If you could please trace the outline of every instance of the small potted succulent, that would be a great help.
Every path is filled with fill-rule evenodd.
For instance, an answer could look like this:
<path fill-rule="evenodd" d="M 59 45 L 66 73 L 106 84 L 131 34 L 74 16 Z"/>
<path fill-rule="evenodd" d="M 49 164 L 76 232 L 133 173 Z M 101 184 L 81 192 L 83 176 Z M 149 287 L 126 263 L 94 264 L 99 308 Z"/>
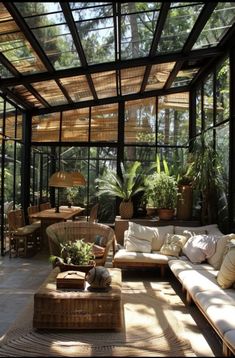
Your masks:
<path fill-rule="evenodd" d="M 73 270 L 77 270 L 87 272 L 95 265 L 95 258 L 93 252 L 93 243 L 86 243 L 82 238 L 73 242 L 69 241 L 70 242 L 60 243 L 61 250 L 60 252 L 60 256 L 50 256 L 50 260 L 54 267 L 59 266 L 61 271 Z"/>

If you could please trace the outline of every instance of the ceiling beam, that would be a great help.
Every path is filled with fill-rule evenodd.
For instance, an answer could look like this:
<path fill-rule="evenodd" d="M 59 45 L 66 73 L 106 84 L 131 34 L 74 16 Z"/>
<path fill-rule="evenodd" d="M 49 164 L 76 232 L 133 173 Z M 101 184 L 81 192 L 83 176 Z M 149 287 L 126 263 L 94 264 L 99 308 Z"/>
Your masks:
<path fill-rule="evenodd" d="M 233 47 L 234 47 L 235 39 L 235 24 L 234 24 L 231 29 L 227 32 L 221 41 L 220 45 L 218 45 L 217 49 L 218 47 L 219 52 L 217 56 L 213 57 L 207 62 L 206 66 L 199 70 L 195 77 L 193 79 L 191 83 L 192 88 L 197 86 L 197 84 L 201 81 L 211 72 L 211 68 L 217 63 L 221 60 L 228 55 L 229 50 Z"/>
<path fill-rule="evenodd" d="M 48 71 L 52 72 L 55 70 L 54 69 L 46 55 L 35 37 L 33 33 L 30 29 L 28 25 L 22 17 L 18 10 L 13 3 L 8 2 L 4 2 L 4 5 L 7 9 L 22 32 L 38 56 L 41 61 L 44 65 Z"/>
<path fill-rule="evenodd" d="M 185 60 L 187 60 L 187 56 L 190 52 L 193 46 L 197 40 L 200 34 L 207 22 L 215 8 L 217 4 L 217 2 L 210 3 L 210 2 L 206 4 L 205 4 L 192 29 L 183 47 L 182 52 L 185 58 Z M 184 60 L 181 60 L 177 61 L 164 87 L 165 88 L 170 88 L 176 77 L 184 62 Z"/>
<path fill-rule="evenodd" d="M 82 66 L 87 69 L 88 65 L 86 58 L 78 32 L 68 3 L 66 2 L 60 2 L 60 5 L 69 28 L 75 45 L 81 61 Z M 91 75 L 88 73 L 86 73 L 86 77 L 92 94 L 94 98 L 95 99 L 99 99 L 98 98 Z"/>
<path fill-rule="evenodd" d="M 6 2 L 4 5 L 7 9 L 22 32 L 39 58 L 46 68 L 48 72 L 53 73 L 55 72 L 53 67 L 47 56 L 37 40 L 33 33 L 30 29 L 28 25 L 23 18 L 13 3 Z M 54 79 L 59 87 L 67 100 L 70 104 L 73 101 L 67 92 L 62 86 L 58 79 Z M 41 101 L 42 97 L 37 93 L 36 97 L 44 106 L 43 102 L 46 100 Z M 35 91 L 37 92 L 35 89 L 33 94 L 33 91 L 32 93 L 35 97 Z"/>
<path fill-rule="evenodd" d="M 100 105 L 104 105 L 114 103 L 145 98 L 153 97 L 157 96 L 161 96 L 174 93 L 188 92 L 189 90 L 189 86 L 181 86 L 183 87 L 171 88 L 164 90 L 163 89 L 145 92 L 142 94 L 138 93 L 125 95 L 121 96 L 114 96 L 114 97 L 95 100 L 83 101 L 84 102 L 75 103 L 68 105 L 69 104 L 55 106 L 47 109 L 33 109 L 31 112 L 32 115 L 38 115 L 45 114 L 62 111 L 75 109 L 88 107 Z"/>
<path fill-rule="evenodd" d="M 6 97 L 8 97 L 14 101 L 17 105 L 21 105 L 24 109 L 29 110 L 31 110 L 33 108 L 32 105 L 31 105 L 27 102 L 26 102 L 24 98 L 23 98 L 17 94 L 16 94 L 8 89 L 5 89 L 3 93 Z"/>
<path fill-rule="evenodd" d="M 156 53 L 159 42 L 163 29 L 167 16 L 169 8 L 170 8 L 170 3 L 163 3 L 161 7 L 154 35 L 149 55 L 152 59 Z M 143 79 L 141 86 L 140 93 L 144 93 L 147 84 L 151 69 L 151 65 L 146 66 L 146 67 Z"/>
<path fill-rule="evenodd" d="M 26 83 L 43 82 L 41 81 L 51 80 L 76 76 L 102 72 L 108 71 L 125 69 L 134 67 L 145 66 L 164 63 L 167 62 L 174 62 L 180 60 L 185 60 L 185 56 L 181 53 L 173 53 L 175 54 L 159 55 L 149 59 L 148 57 L 136 59 L 109 62 L 95 65 L 91 65 L 87 68 L 81 67 L 71 68 L 62 70 L 58 70 L 53 73 L 49 73 L 47 72 L 21 76 L 20 78 L 11 78 L 1 79 L 0 84 L 0 88 L 18 85 L 23 85 Z M 223 53 L 221 49 L 213 48 L 206 48 L 208 49 L 197 50 L 190 52 L 187 56 L 188 61 L 192 60 L 196 60 L 202 58 L 210 58 L 213 56 L 222 55 Z"/>

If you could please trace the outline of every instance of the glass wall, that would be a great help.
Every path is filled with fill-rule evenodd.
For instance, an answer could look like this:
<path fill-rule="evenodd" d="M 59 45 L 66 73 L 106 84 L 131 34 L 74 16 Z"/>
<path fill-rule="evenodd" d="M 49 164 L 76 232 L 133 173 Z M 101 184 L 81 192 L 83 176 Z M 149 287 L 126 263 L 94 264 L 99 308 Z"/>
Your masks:
<path fill-rule="evenodd" d="M 225 231 L 228 230 L 228 211 L 229 189 L 229 144 L 230 132 L 229 121 L 230 115 L 229 110 L 230 106 L 229 101 L 229 89 L 230 73 L 229 60 L 227 57 L 223 62 L 219 64 L 213 72 L 212 71 L 196 91 L 196 131 L 198 135 L 198 141 L 201 141 L 200 134 L 201 132 L 204 137 L 206 134 L 206 144 L 207 148 L 211 148 L 215 151 L 218 174 L 218 190 L 214 193 L 217 216 L 216 220 Z M 214 155 L 208 159 L 211 163 L 215 159 Z M 203 93 L 203 103 L 201 100 L 201 93 Z M 203 166 L 207 165 L 206 161 Z"/>
<path fill-rule="evenodd" d="M 21 192 L 22 156 L 22 115 L 21 111 L 8 101 L 7 101 L 0 97 L 0 158 L 1 156 L 0 169 L 1 176 L 0 185 L 1 192 L 0 196 L 1 224 L 1 252 L 3 255 L 9 244 L 9 237 L 7 234 L 7 214 L 9 210 L 21 205 Z"/>

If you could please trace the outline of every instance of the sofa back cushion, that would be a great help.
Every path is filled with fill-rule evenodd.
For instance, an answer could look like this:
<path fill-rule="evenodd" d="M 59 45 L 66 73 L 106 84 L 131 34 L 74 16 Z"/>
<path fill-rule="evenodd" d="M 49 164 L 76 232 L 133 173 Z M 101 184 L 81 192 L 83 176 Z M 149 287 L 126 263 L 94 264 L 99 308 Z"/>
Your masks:
<path fill-rule="evenodd" d="M 219 236 L 218 240 L 217 240 L 215 253 L 211 257 L 207 259 L 207 262 L 212 266 L 213 266 L 215 270 L 219 270 L 221 266 L 223 259 L 225 251 L 226 246 L 229 241 L 235 238 L 235 234 L 229 234 L 227 235 Z"/>
<path fill-rule="evenodd" d="M 160 253 L 170 256 L 174 256 L 178 257 L 180 255 L 182 248 L 185 244 L 187 240 L 187 237 L 182 235 L 172 234 L 166 234 L 164 242 L 160 250 Z"/>
<path fill-rule="evenodd" d="M 200 263 L 204 261 L 215 253 L 216 247 L 216 245 L 218 238 L 217 236 L 202 234 L 199 235 L 191 236 L 188 240 L 184 246 L 182 250 L 183 254 L 187 256 L 192 263 Z"/>
<path fill-rule="evenodd" d="M 127 237 L 125 244 L 125 247 L 126 251 L 133 252 L 139 252 L 146 253 L 150 253 L 152 249 L 152 241 L 141 239 L 134 237 Z"/>
<path fill-rule="evenodd" d="M 152 250 L 155 251 L 160 251 L 161 248 L 164 242 L 167 233 L 168 234 L 173 234 L 174 232 L 174 226 L 172 225 L 168 225 L 166 226 L 161 226 L 154 228 L 157 234 L 154 237 L 152 243 Z"/>
<path fill-rule="evenodd" d="M 163 244 L 165 237 L 166 233 L 173 234 L 174 232 L 174 226 L 172 225 L 157 227 L 151 227 L 138 224 L 133 222 L 129 222 L 128 230 L 124 234 L 124 247 L 127 248 L 127 240 L 128 242 L 128 246 L 130 249 L 130 244 L 133 240 L 133 238 L 137 238 L 138 239 L 147 241 L 151 241 L 151 251 L 159 251 Z"/>
<path fill-rule="evenodd" d="M 207 234 L 207 230 L 203 227 L 187 227 L 175 226 L 174 228 L 174 232 L 175 234 L 187 236 L 188 238 L 192 236 L 204 234 Z"/>
<path fill-rule="evenodd" d="M 152 248 L 152 243 L 154 236 L 157 236 L 157 232 L 154 228 L 137 224 L 133 222 L 129 222 L 129 226 L 127 232 L 125 232 L 124 239 L 124 246 L 127 251 L 144 252 L 151 252 Z"/>
<path fill-rule="evenodd" d="M 235 246 L 232 246 L 226 254 L 222 262 L 222 264 L 218 273 L 217 277 L 217 281 L 220 286 L 225 289 L 228 288 L 232 287 L 235 282 Z"/>

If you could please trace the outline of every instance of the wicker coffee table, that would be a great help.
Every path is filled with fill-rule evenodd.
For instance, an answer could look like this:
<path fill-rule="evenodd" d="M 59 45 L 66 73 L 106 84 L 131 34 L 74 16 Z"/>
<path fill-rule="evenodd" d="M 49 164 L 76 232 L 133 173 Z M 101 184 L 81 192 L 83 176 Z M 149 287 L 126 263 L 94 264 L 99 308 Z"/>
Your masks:
<path fill-rule="evenodd" d="M 122 281 L 121 270 L 117 268 L 110 268 L 109 270 L 112 277 L 112 282 L 110 287 L 107 291 L 99 292 L 89 291 L 87 286 L 85 290 L 67 289 L 56 289 L 56 277 L 59 272 L 59 268 L 55 268 L 34 295 L 34 306 L 33 327 L 37 329 L 111 329 L 122 330 L 123 314 L 121 295 L 121 289 Z"/>

